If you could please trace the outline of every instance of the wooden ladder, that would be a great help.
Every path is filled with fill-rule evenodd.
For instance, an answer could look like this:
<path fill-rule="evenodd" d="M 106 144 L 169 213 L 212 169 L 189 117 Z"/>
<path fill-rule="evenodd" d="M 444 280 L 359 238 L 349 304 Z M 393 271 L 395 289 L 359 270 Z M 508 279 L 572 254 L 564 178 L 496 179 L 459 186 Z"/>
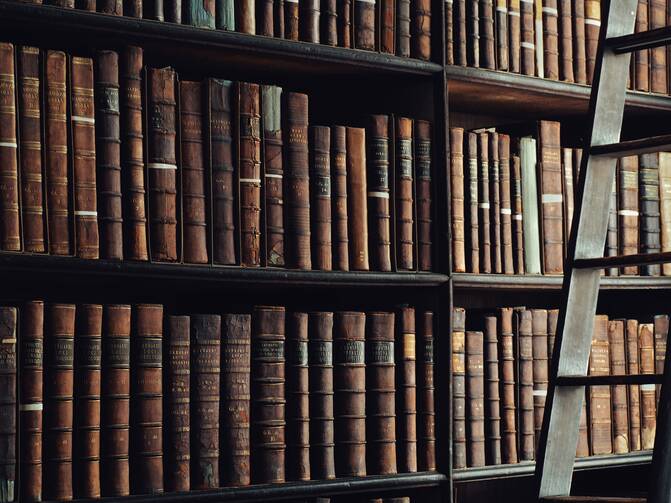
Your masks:
<path fill-rule="evenodd" d="M 602 268 L 671 262 L 671 252 L 609 257 L 603 257 L 610 206 L 610 194 L 616 172 L 616 158 L 671 149 L 671 135 L 620 142 L 620 138 L 631 52 L 671 44 L 671 26 L 634 34 L 634 29 L 638 0 L 607 0 L 603 2 L 603 15 L 590 102 L 588 129 L 578 184 L 579 195 L 569 241 L 561 307 L 554 353 L 552 357 L 544 417 L 538 447 L 536 470 L 537 491 L 540 500 L 557 502 L 578 501 L 645 501 L 640 499 L 569 498 L 578 436 L 580 415 L 586 386 L 597 385 L 663 383 L 671 381 L 671 365 L 666 364 L 664 375 L 596 376 L 587 375 L 593 327 Z M 653 456 L 651 485 L 648 495 L 648 503 L 671 503 L 671 429 L 667 427 L 671 419 L 671 383 L 662 386 Z M 668 362 L 671 347 L 669 343 L 666 357 Z"/>

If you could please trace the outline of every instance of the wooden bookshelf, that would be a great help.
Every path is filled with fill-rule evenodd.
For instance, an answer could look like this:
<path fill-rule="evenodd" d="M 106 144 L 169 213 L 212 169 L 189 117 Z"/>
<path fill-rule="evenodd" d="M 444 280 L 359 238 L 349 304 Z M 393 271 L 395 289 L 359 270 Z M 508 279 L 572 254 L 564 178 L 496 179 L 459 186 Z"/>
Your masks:
<path fill-rule="evenodd" d="M 523 275 L 480 274 L 456 273 L 451 275 L 454 290 L 472 291 L 485 290 L 489 291 L 494 290 L 506 292 L 511 291 L 561 291 L 563 276 Z M 601 290 L 661 290 L 671 288 L 671 277 L 620 276 L 616 277 L 602 277 L 601 282 Z"/>

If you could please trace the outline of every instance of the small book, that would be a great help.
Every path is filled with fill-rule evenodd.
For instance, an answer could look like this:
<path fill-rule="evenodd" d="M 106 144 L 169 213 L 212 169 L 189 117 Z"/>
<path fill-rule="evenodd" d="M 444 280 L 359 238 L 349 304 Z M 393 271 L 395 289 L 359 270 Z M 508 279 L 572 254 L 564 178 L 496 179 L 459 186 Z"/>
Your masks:
<path fill-rule="evenodd" d="M 232 31 L 236 31 L 236 3 L 232 0 L 215 0 L 215 25 L 217 29 Z"/>
<path fill-rule="evenodd" d="M 573 51 L 574 36 L 573 33 L 573 23 L 572 0 L 558 0 L 559 27 L 559 79 L 566 82 L 574 82 Z"/>
<path fill-rule="evenodd" d="M 539 196 L 536 172 L 536 139 L 529 137 L 520 139 L 521 182 L 522 196 L 524 247 L 524 266 L 527 274 L 541 274 L 541 257 L 539 223 L 539 213 L 538 202 Z M 550 249 L 556 250 L 556 246 L 550 245 Z"/>
<path fill-rule="evenodd" d="M 259 35 L 271 37 L 275 36 L 274 31 L 274 4 L 273 0 L 256 0 L 255 10 L 256 16 L 256 34 Z"/>
<path fill-rule="evenodd" d="M 633 452 L 641 450 L 641 394 L 639 385 L 632 384 L 627 387 L 629 430 L 628 434 L 629 442 L 629 450 Z M 634 319 L 626 320 L 625 334 L 626 356 L 626 374 L 633 375 L 640 374 L 639 356 L 638 327 L 638 321 Z"/>
<path fill-rule="evenodd" d="M 315 43 L 320 43 L 320 0 L 304 0 L 299 3 L 300 7 L 299 22 L 299 32 L 300 40 Z"/>
<path fill-rule="evenodd" d="M 520 308 L 515 308 L 513 321 L 514 333 L 518 341 L 519 379 L 518 385 L 519 407 L 519 455 L 520 461 L 526 461 L 533 460 L 535 456 L 534 427 L 534 387 L 532 315 L 531 311 Z"/>
<path fill-rule="evenodd" d="M 613 444 L 613 454 L 619 454 L 629 452 L 629 429 L 627 395 L 627 385 L 616 385 L 611 387 L 612 404 Z M 625 324 L 625 320 L 609 320 L 608 329 L 609 350 L 610 362 L 610 371 L 611 375 L 626 375 Z"/>
<path fill-rule="evenodd" d="M 499 175 L 500 199 L 500 223 L 502 272 L 506 274 L 514 274 L 513 245 L 513 217 L 511 197 L 512 197 L 511 183 L 510 148 L 510 136 L 503 134 L 498 134 Z"/>
<path fill-rule="evenodd" d="M 521 70 L 523 75 L 536 76 L 536 56 L 535 54 L 538 49 L 535 42 L 536 38 L 534 33 L 535 29 L 534 12 L 534 0 L 520 0 L 521 43 L 520 41 L 521 53 Z"/>
<path fill-rule="evenodd" d="M 164 9 L 165 21 L 180 24 L 182 24 L 182 0 L 164 0 Z"/>
<path fill-rule="evenodd" d="M 589 386 L 588 393 L 589 400 L 588 407 L 589 423 L 590 448 L 591 455 L 611 454 L 613 450 L 611 431 L 612 424 L 611 403 L 611 393 L 609 385 Z M 596 315 L 594 322 L 594 327 L 589 364 L 589 375 L 610 375 L 610 353 L 608 331 L 608 317 L 604 315 Z M 653 386 L 653 400 L 654 398 L 654 384 Z"/>
<path fill-rule="evenodd" d="M 453 452 L 452 463 L 454 469 L 462 469 L 467 467 L 466 419 L 466 388 L 465 365 L 465 320 L 466 314 L 464 308 L 454 307 L 452 315 L 452 399 L 452 408 Z"/>
<path fill-rule="evenodd" d="M 354 13 L 353 17 L 354 25 L 354 48 L 372 51 L 377 50 L 376 41 L 376 16 L 375 1 L 365 0 L 353 0 L 354 4 Z"/>
<path fill-rule="evenodd" d="M 416 120 L 415 125 L 414 137 L 415 147 L 416 185 L 417 227 L 417 262 L 419 271 L 430 271 L 432 267 L 432 235 L 433 231 L 432 220 L 432 194 L 431 137 L 431 125 L 428 121 Z"/>
<path fill-rule="evenodd" d="M 639 158 L 639 191 L 640 231 L 640 253 L 658 253 L 660 249 L 660 205 L 659 182 L 659 152 L 650 154 L 642 154 Z M 640 275 L 645 276 L 658 276 L 661 271 L 660 264 L 640 265 Z"/>
<path fill-rule="evenodd" d="M 468 164 L 465 167 L 465 178 L 464 185 L 465 195 L 464 208 L 466 213 L 465 224 L 466 267 L 468 272 L 478 274 L 480 270 L 479 208 L 478 185 L 478 134 L 469 131 L 466 135 L 465 145 Z"/>
<path fill-rule="evenodd" d="M 619 253 L 623 255 L 638 254 L 639 242 L 639 170 L 638 156 L 621 157 L 618 167 L 618 187 L 619 191 L 618 204 L 618 221 L 619 225 L 618 232 L 620 238 L 619 243 Z M 628 266 L 621 269 L 623 275 L 638 275 L 638 266 Z"/>
<path fill-rule="evenodd" d="M 479 21 L 480 25 L 479 34 L 480 60 L 479 67 L 493 70 L 496 69 L 496 55 L 494 33 L 494 4 L 493 0 L 479 0 Z"/>
<path fill-rule="evenodd" d="M 299 4 L 299 0 L 284 0 L 283 16 L 284 22 L 284 33 L 283 38 L 290 40 L 299 40 L 299 17 L 300 13 Z"/>
<path fill-rule="evenodd" d="M 346 157 L 346 128 L 342 126 L 331 126 L 331 158 L 332 216 L 333 270 L 349 271 L 348 219 L 348 187 Z"/>
<path fill-rule="evenodd" d="M 356 271 L 365 271 L 369 269 L 367 210 L 366 200 L 367 196 L 365 143 L 365 130 L 362 128 L 346 127 L 346 162 L 347 184 L 348 243 L 349 253 L 349 269 Z"/>
<path fill-rule="evenodd" d="M 532 343 L 533 365 L 533 393 L 534 415 L 534 429 L 535 445 L 537 449 L 540 435 L 545 407 L 548 385 L 548 377 L 549 373 L 548 364 L 548 313 L 546 309 L 531 309 L 532 321 Z"/>
<path fill-rule="evenodd" d="M 478 157 L 478 215 L 479 231 L 480 267 L 482 273 L 492 273 L 492 268 L 491 224 L 490 215 L 491 211 L 490 190 L 489 150 L 488 141 L 488 134 L 485 130 L 477 133 Z"/>
<path fill-rule="evenodd" d="M 465 336 L 466 390 L 467 463 L 468 467 L 480 467 L 486 465 L 485 448 L 484 373 L 484 348 L 483 333 L 479 331 L 466 331 Z"/>
<path fill-rule="evenodd" d="M 398 391 L 396 405 L 396 436 L 398 473 L 417 472 L 417 413 L 416 370 L 416 341 L 415 308 L 405 306 L 399 309 L 396 318 L 396 387 Z"/>
<path fill-rule="evenodd" d="M 431 59 L 431 8 L 432 2 L 429 0 L 411 0 L 411 47 L 410 56 L 418 59 L 427 61 Z"/>
<path fill-rule="evenodd" d="M 508 44 L 509 50 L 509 55 L 508 68 L 510 72 L 516 73 L 520 73 L 521 69 L 521 11 L 520 0 L 510 0 L 507 2 L 508 18 L 508 32 L 509 40 Z"/>
<path fill-rule="evenodd" d="M 497 317 L 498 335 L 499 364 L 501 407 L 501 463 L 506 464 L 518 463 L 517 437 L 516 378 L 515 345 L 513 326 L 513 308 L 504 307 L 498 309 Z"/>
<path fill-rule="evenodd" d="M 656 389 L 654 384 L 641 384 L 640 389 L 641 417 L 641 450 L 653 450 L 656 430 Z M 638 331 L 639 366 L 640 374 L 655 374 L 654 340 L 654 325 L 651 323 L 640 323 L 638 327 Z"/>
<path fill-rule="evenodd" d="M 287 315 L 286 326 L 287 333 L 286 352 L 286 440 L 287 457 L 290 461 L 287 465 L 287 480 L 311 480 L 310 453 L 309 380 L 308 353 L 308 314 L 303 312 L 292 312 Z"/>
<path fill-rule="evenodd" d="M 499 150 L 499 138 L 498 133 L 492 131 L 487 133 L 488 139 L 489 176 L 490 226 L 491 258 L 491 272 L 499 274 L 503 272 L 502 267 L 501 219 L 500 169 Z"/>
<path fill-rule="evenodd" d="M 467 37 L 466 41 L 467 51 L 467 66 L 474 67 L 480 67 L 480 46 L 479 42 L 480 38 L 479 0 L 465 0 L 466 4 L 466 27 Z"/>
<path fill-rule="evenodd" d="M 562 181 L 560 130 L 560 122 L 540 121 L 538 125 L 538 154 L 537 161 L 540 207 L 543 243 L 543 252 L 542 269 L 544 274 L 563 274 L 564 236 Z"/>
<path fill-rule="evenodd" d="M 369 231 L 371 266 L 373 270 L 382 271 L 392 271 L 391 254 L 391 244 L 390 189 L 390 169 L 389 148 L 390 144 L 389 129 L 389 117 L 385 115 L 373 115 L 368 118 L 366 130 L 367 144 L 367 190 L 369 225 Z"/>
<path fill-rule="evenodd" d="M 430 311 L 422 311 L 418 317 L 417 328 L 418 335 L 417 342 L 417 353 L 418 357 L 417 364 L 417 387 L 418 391 L 417 432 L 418 471 L 436 471 L 436 441 L 434 365 L 434 313 Z"/>
<path fill-rule="evenodd" d="M 585 32 L 586 76 L 586 84 L 592 85 L 595 70 L 598 42 L 601 23 L 601 9 L 600 0 L 585 0 L 584 6 Z"/>
<path fill-rule="evenodd" d="M 544 70 L 543 77 L 554 80 L 559 80 L 560 73 L 559 54 L 559 9 L 558 0 L 542 0 L 542 22 L 543 44 L 543 54 Z"/>
<path fill-rule="evenodd" d="M 451 224 L 452 252 L 453 262 L 452 267 L 454 272 L 466 272 L 465 233 L 465 204 L 464 167 L 464 155 L 463 151 L 464 141 L 464 132 L 462 128 L 450 128 L 450 188 L 451 214 L 452 220 Z"/>
<path fill-rule="evenodd" d="M 311 213 L 310 217 L 311 225 L 311 243 L 313 263 L 314 268 L 320 270 L 332 270 L 331 208 L 330 140 L 331 136 L 330 128 L 326 126 L 310 126 L 310 141 L 311 145 L 310 156 L 310 199 Z"/>
<path fill-rule="evenodd" d="M 544 57 L 545 53 L 544 48 L 544 38 L 543 15 L 543 8 L 544 0 L 534 0 L 534 35 L 536 67 L 536 77 L 545 78 L 545 66 Z"/>
<path fill-rule="evenodd" d="M 340 0 L 337 4 L 337 15 L 338 23 L 337 21 L 338 33 L 338 45 L 341 47 L 348 48 L 352 47 L 352 0 Z M 400 0 L 403 1 L 409 2 L 409 0 Z"/>
<path fill-rule="evenodd" d="M 413 270 L 415 266 L 415 238 L 414 184 L 415 174 L 415 169 L 413 151 L 413 123 L 411 119 L 397 117 L 395 127 L 396 160 L 395 173 L 395 208 L 396 220 L 395 224 L 396 238 L 396 260 L 397 268 L 401 270 Z"/>
<path fill-rule="evenodd" d="M 0 400 L 0 437 L 3 447 L 2 457 L 0 461 L 0 489 L 3 501 L 14 501 L 19 495 L 15 494 L 17 478 L 17 454 L 16 450 L 17 430 L 17 348 L 18 310 L 14 307 L 0 307 L 0 390 L 2 398 Z"/>
<path fill-rule="evenodd" d="M 229 26 L 228 29 L 233 30 L 234 29 L 242 33 L 255 34 L 256 30 L 255 0 L 239 0 L 241 1 L 234 2 L 235 16 L 234 28 Z M 228 15 L 226 16 L 222 16 L 222 21 L 220 25 L 225 24 L 223 21 L 228 18 Z M 224 5 L 223 13 L 229 14 L 228 13 Z"/>
<path fill-rule="evenodd" d="M 486 465 L 492 465 L 501 464 L 501 411 L 498 343 L 497 324 L 497 318 L 493 315 L 484 316 L 484 354 L 485 376 L 485 431 L 486 439 L 485 443 Z"/>
<path fill-rule="evenodd" d="M 320 43 L 330 46 L 338 46 L 338 29 L 337 25 L 338 21 L 338 14 L 337 9 L 338 2 L 335 0 L 322 0 L 320 18 Z"/>
<path fill-rule="evenodd" d="M 586 35 L 585 12 L 585 0 L 571 0 L 572 4 L 573 22 L 573 61 L 574 79 L 576 83 L 583 84 L 587 84 L 586 55 Z"/>

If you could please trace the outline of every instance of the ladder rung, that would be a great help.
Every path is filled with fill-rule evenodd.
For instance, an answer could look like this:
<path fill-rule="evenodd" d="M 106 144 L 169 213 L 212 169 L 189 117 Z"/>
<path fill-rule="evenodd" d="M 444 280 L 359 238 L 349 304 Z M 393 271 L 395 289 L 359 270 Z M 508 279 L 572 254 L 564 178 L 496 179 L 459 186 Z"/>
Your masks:
<path fill-rule="evenodd" d="M 573 263 L 573 268 L 578 269 L 602 269 L 606 268 L 630 266 L 653 264 L 661 264 L 671 262 L 671 252 L 661 252 L 659 253 L 648 253 L 625 255 L 620 256 L 602 257 L 583 259 L 576 259 Z"/>
<path fill-rule="evenodd" d="M 540 499 L 542 503 L 646 503 L 646 498 L 640 497 L 618 497 L 596 496 L 555 496 L 553 497 L 548 497 Z"/>
<path fill-rule="evenodd" d="M 630 375 L 608 375 L 598 376 L 594 375 L 578 376 L 558 376 L 556 379 L 556 386 L 586 386 L 609 385 L 649 384 L 659 384 L 662 382 L 663 374 L 632 374 Z"/>
<path fill-rule="evenodd" d="M 590 155 L 597 156 L 623 157 L 667 150 L 671 150 L 671 135 L 660 135 L 651 137 L 633 140 L 625 141 L 617 143 L 593 146 L 590 150 Z"/>
<path fill-rule="evenodd" d="M 645 31 L 628 35 L 610 38 L 606 40 L 606 44 L 617 54 L 636 51 L 666 45 L 671 43 L 671 25 L 659 28 Z"/>

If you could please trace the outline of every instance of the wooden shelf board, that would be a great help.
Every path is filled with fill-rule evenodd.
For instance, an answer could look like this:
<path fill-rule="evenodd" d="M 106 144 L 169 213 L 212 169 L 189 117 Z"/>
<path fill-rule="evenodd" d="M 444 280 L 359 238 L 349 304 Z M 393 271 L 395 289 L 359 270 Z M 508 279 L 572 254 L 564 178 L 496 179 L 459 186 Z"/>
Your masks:
<path fill-rule="evenodd" d="M 518 290 L 531 291 L 545 291 L 550 290 L 561 291 L 564 276 L 522 275 L 485 274 L 454 273 L 452 277 L 453 285 L 455 290 L 467 290 L 508 291 Z M 601 282 L 601 290 L 639 290 L 662 289 L 671 289 L 671 277 L 617 276 L 619 277 L 602 277 Z"/>

